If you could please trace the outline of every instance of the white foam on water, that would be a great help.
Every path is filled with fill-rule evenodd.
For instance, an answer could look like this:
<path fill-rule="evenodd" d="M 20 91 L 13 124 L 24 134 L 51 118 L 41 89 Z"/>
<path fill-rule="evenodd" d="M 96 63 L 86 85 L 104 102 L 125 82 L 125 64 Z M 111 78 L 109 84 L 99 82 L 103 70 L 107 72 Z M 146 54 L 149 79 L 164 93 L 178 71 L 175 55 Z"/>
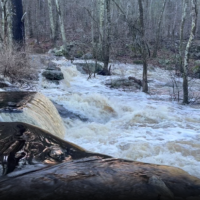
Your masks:
<path fill-rule="evenodd" d="M 88 119 L 86 122 L 79 119 L 63 119 L 67 129 L 65 139 L 83 147 L 88 150 L 110 155 L 116 157 L 129 159 L 151 163 L 169 165 L 179 167 L 193 175 L 200 178 L 200 121 L 199 108 L 194 108 L 169 101 L 172 88 L 165 84 L 171 82 L 170 72 L 157 68 L 150 71 L 149 74 L 150 84 L 149 82 L 150 91 L 155 91 L 150 95 L 144 94 L 139 90 L 135 91 L 120 89 L 111 89 L 104 84 L 108 81 L 112 79 L 131 76 L 141 79 L 142 75 L 142 67 L 138 65 L 113 64 L 113 75 L 109 77 L 100 76 L 87 80 L 88 76 L 77 71 L 75 66 L 69 62 L 63 59 L 62 61 L 54 61 L 60 65 L 64 74 L 65 78 L 59 86 L 53 87 L 52 86 L 44 88 L 41 82 L 39 90 L 49 97 L 52 100 L 62 105 L 68 110 Z"/>

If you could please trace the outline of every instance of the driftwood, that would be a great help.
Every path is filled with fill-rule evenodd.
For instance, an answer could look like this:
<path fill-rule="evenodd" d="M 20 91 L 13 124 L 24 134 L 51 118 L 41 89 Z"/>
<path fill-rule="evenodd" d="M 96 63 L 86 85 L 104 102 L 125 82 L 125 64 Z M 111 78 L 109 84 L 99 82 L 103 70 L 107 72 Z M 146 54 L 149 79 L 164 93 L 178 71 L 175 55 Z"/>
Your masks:
<path fill-rule="evenodd" d="M 91 200 L 117 199 L 136 200 L 144 199 L 147 200 L 164 200 L 168 199 L 185 200 L 200 200 L 200 179 L 192 176 L 180 169 L 168 166 L 150 164 L 121 159 L 116 159 L 106 155 L 89 152 L 71 143 L 62 140 L 41 129 L 27 124 L 14 122 L 12 123 L 0 123 L 0 154 L 2 169 L 2 176 L 0 176 L 0 200 L 16 199 L 25 200 L 29 199 L 34 200 L 45 200 L 49 199 L 60 200 Z"/>

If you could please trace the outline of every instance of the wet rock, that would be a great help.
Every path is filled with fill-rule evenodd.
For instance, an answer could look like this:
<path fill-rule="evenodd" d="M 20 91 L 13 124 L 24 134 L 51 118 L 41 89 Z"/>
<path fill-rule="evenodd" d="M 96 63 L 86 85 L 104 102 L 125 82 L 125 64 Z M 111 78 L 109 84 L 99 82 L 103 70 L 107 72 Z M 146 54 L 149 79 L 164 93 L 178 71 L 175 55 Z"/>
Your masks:
<path fill-rule="evenodd" d="M 75 43 L 73 42 L 69 42 L 71 43 L 67 43 L 57 48 L 52 49 L 54 50 L 49 51 L 49 53 L 52 53 L 56 56 L 62 56 L 69 57 L 70 52 L 71 50 L 75 45 Z"/>
<path fill-rule="evenodd" d="M 98 71 L 98 75 L 109 76 L 111 75 L 111 71 L 109 69 L 103 68 L 99 73 Z"/>
<path fill-rule="evenodd" d="M 58 111 L 58 112 L 62 118 L 78 119 L 84 122 L 88 121 L 89 120 L 85 117 L 75 113 L 66 109 L 61 105 L 57 104 L 57 103 L 52 101 L 52 102 Z"/>
<path fill-rule="evenodd" d="M 95 73 L 93 72 L 98 73 L 103 69 L 103 66 L 97 63 L 98 64 L 92 63 L 74 63 L 76 66 L 78 71 L 79 71 L 84 74 L 88 74 L 89 72 L 91 73 Z"/>
<path fill-rule="evenodd" d="M 42 73 L 42 74 L 46 79 L 51 80 L 60 80 L 64 79 L 64 76 L 62 72 L 58 70 L 47 70 Z"/>
<path fill-rule="evenodd" d="M 138 79 L 134 77 L 131 76 L 127 78 L 130 80 L 132 80 L 140 86 L 142 86 L 142 80 Z"/>
<path fill-rule="evenodd" d="M 166 185 L 159 177 L 154 175 L 154 176 L 151 177 L 148 182 L 150 185 L 154 186 L 160 195 L 168 198 L 173 198 L 173 194 L 172 193 Z"/>
<path fill-rule="evenodd" d="M 57 68 L 57 64 L 51 61 L 48 63 L 48 68 L 47 66 L 46 70 L 54 70 L 61 71 L 61 70 L 58 66 Z"/>
<path fill-rule="evenodd" d="M 12 85 L 10 84 L 9 84 L 3 81 L 0 81 L 0 88 L 10 87 Z"/>
<path fill-rule="evenodd" d="M 111 87 L 112 88 L 125 88 L 123 87 L 131 88 L 129 87 L 136 89 L 140 89 L 141 87 L 141 82 L 137 83 L 136 81 L 135 83 L 135 80 L 127 78 L 118 78 L 120 79 L 116 79 L 108 80 L 106 83 L 106 85 Z"/>
<path fill-rule="evenodd" d="M 0 177 L 0 196 L 1 200 L 16 199 L 27 200 L 25 199 L 40 200 L 45 200 L 49 199 L 60 200 L 72 199 L 73 200 L 109 200 L 113 199 L 118 200 L 188 200 L 199 200 L 200 194 L 200 179 L 192 176 L 178 168 L 162 165 L 158 165 L 113 158 L 109 156 L 101 154 L 89 152 L 76 145 L 58 138 L 44 130 L 28 124 L 15 122 L 11 123 L 0 122 L 0 128 L 1 132 L 0 139 L 0 157 L 5 156 L 4 162 L 0 158 L 0 171 L 5 175 Z M 18 163 L 25 162 L 27 163 L 18 168 Z M 32 156 L 26 156 L 27 154 Z"/>

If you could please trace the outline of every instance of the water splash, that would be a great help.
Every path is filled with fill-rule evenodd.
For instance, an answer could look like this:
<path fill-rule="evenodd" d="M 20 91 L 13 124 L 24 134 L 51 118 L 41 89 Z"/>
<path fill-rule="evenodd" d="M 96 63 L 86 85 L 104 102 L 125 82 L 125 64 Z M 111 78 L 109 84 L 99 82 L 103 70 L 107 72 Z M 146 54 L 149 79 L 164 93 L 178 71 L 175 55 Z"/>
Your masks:
<path fill-rule="evenodd" d="M 62 105 L 68 110 L 89 119 L 85 122 L 78 119 L 74 119 L 67 118 L 63 120 L 67 129 L 65 139 L 75 143 L 91 151 L 107 154 L 117 157 L 158 164 L 170 165 L 182 168 L 194 176 L 200 177 L 199 167 L 200 169 L 200 130 L 200 125 L 199 108 L 179 105 L 175 102 L 170 102 L 172 87 L 168 84 L 171 80 L 170 73 L 158 68 L 152 69 L 149 73 L 149 77 L 150 81 L 149 86 L 151 95 L 147 95 L 138 90 L 134 92 L 127 90 L 110 89 L 104 85 L 108 79 L 132 76 L 142 79 L 142 67 L 139 65 L 133 65 L 115 64 L 113 67 L 113 73 L 112 77 L 106 77 L 100 76 L 87 80 L 88 76 L 79 73 L 73 65 L 66 61 L 58 62 L 65 72 L 65 80 L 71 84 L 67 87 L 64 81 L 61 84 L 58 89 L 41 89 L 49 98 Z"/>
<path fill-rule="evenodd" d="M 31 124 L 41 128 L 52 133 L 53 134 L 62 138 L 64 138 L 64 137 L 66 130 L 65 128 L 62 120 L 56 109 L 50 100 L 46 97 L 40 93 L 36 93 L 34 97 L 24 108 L 22 113 L 1 113 L 0 117 L 0 121 L 5 122 L 23 122 Z"/>

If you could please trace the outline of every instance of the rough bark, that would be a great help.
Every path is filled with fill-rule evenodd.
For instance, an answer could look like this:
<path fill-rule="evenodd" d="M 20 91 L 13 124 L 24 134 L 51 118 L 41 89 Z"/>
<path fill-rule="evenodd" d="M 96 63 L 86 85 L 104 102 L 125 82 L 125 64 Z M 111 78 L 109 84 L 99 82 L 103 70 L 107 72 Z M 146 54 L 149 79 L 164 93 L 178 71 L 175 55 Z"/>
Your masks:
<path fill-rule="evenodd" d="M 6 1 L 8 0 L 1 0 L 1 4 L 2 14 L 2 23 L 1 27 L 2 27 L 1 35 L 3 40 L 5 41 L 5 36 L 7 35 L 6 30 L 6 18 L 7 20 L 6 13 Z"/>
<path fill-rule="evenodd" d="M 1 0 L 2 16 L 2 38 L 4 42 L 5 43 L 9 46 L 12 47 L 12 42 L 13 44 L 12 37 L 13 37 L 12 30 L 12 6 L 11 1 L 5 0 Z"/>
<path fill-rule="evenodd" d="M 106 12 L 105 10 L 106 18 L 105 29 L 105 33 L 103 45 L 103 57 L 104 67 L 104 71 L 107 71 L 107 75 L 110 75 L 110 72 L 108 68 L 109 61 L 110 47 L 110 41 L 111 25 L 110 4 L 110 0 L 106 0 L 105 4 Z"/>
<path fill-rule="evenodd" d="M 186 18 L 186 14 L 188 6 L 189 1 L 187 0 L 183 0 L 183 5 L 182 18 L 180 28 L 180 38 L 179 53 L 179 69 L 182 74 L 183 72 L 183 59 L 184 55 L 182 54 L 184 54 L 183 47 L 183 34 L 185 23 Z"/>
<path fill-rule="evenodd" d="M 13 15 L 12 10 L 12 6 L 11 1 L 7 1 L 6 9 L 7 23 L 7 29 L 8 37 L 7 42 L 11 50 L 13 46 L 13 26 L 12 21 L 13 23 L 12 19 Z"/>
<path fill-rule="evenodd" d="M 183 67 L 183 102 L 184 104 L 188 104 L 189 103 L 188 90 L 188 70 L 189 56 L 189 52 L 192 42 L 194 39 L 196 31 L 197 21 L 197 17 L 198 13 L 197 8 L 197 0 L 193 0 L 191 1 L 192 7 L 192 12 L 191 10 L 192 20 L 190 36 L 185 50 L 184 64 Z"/>
<path fill-rule="evenodd" d="M 25 35 L 24 25 L 24 21 L 22 20 L 23 14 L 23 9 L 22 0 L 11 0 L 12 6 L 12 33 L 13 41 L 18 42 L 16 43 L 21 43 L 21 45 L 24 41 Z"/>
<path fill-rule="evenodd" d="M 147 74 L 147 55 L 148 57 L 145 41 L 144 41 L 145 36 L 144 19 L 143 13 L 143 9 L 142 0 L 138 0 L 139 8 L 139 13 L 140 29 L 140 51 L 142 56 L 143 66 L 143 92 L 147 93 L 148 91 Z"/>
<path fill-rule="evenodd" d="M 56 38 L 56 32 L 54 18 L 53 13 L 52 0 L 48 0 L 48 6 L 49 12 L 50 24 L 51 34 L 51 38 L 54 42 Z"/>
<path fill-rule="evenodd" d="M 57 13 L 59 17 L 59 20 L 61 33 L 63 44 L 66 44 L 67 42 L 65 30 L 64 21 L 63 16 L 61 11 L 60 2 L 57 0 L 54 2 L 56 3 Z"/>
<path fill-rule="evenodd" d="M 99 0 L 99 28 L 100 32 L 99 37 L 99 42 L 102 47 L 102 44 L 104 36 L 104 25 L 105 11 L 105 0 Z"/>

